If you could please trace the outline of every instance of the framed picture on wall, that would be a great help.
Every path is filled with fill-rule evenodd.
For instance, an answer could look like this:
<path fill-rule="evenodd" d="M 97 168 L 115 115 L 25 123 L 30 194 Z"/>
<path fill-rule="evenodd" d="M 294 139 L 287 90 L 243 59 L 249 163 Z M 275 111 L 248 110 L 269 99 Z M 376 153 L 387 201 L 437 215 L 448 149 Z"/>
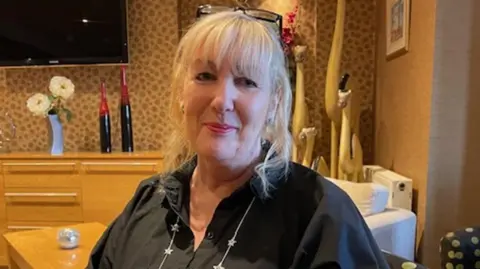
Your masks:
<path fill-rule="evenodd" d="M 409 48 L 409 36 L 410 14 L 410 0 L 386 0 L 386 56 L 389 57 L 397 55 L 403 53 L 407 52 Z"/>

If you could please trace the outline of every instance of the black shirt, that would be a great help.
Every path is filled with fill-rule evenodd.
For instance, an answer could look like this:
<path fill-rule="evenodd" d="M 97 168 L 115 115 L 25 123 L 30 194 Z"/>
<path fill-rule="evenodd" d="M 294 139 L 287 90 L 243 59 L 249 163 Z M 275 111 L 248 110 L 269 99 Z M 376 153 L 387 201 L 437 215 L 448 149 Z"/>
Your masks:
<path fill-rule="evenodd" d="M 313 171 L 298 164 L 292 163 L 289 175 L 269 175 L 273 180 L 272 196 L 268 197 L 261 196 L 259 178 L 253 177 L 249 182 L 219 204 L 209 225 L 204 239 L 195 252 L 193 247 L 194 237 L 189 227 L 189 184 L 196 162 L 192 160 L 172 174 L 155 176 L 142 182 L 133 197 L 124 210 L 108 228 L 94 248 L 87 268 L 92 269 L 243 269 L 328 269 L 332 268 L 359 269 L 389 268 L 368 227 L 354 204 L 345 192 Z"/>

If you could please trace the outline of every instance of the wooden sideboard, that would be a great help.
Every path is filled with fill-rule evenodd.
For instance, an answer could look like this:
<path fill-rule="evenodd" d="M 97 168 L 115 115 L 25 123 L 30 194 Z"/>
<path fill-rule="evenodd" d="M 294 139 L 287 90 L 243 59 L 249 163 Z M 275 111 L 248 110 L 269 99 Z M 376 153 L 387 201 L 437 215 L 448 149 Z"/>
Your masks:
<path fill-rule="evenodd" d="M 18 153 L 0 154 L 0 233 L 24 230 L 29 230 L 88 222 L 97 222 L 107 225 L 118 215 L 132 196 L 140 181 L 162 171 L 162 158 L 160 152 L 118 153 L 103 154 L 91 152 L 79 153 L 66 153 L 60 156 L 54 156 L 43 153 L 26 153 Z M 8 264 L 6 249 L 6 243 L 2 237 L 0 241 L 0 266 Z"/>

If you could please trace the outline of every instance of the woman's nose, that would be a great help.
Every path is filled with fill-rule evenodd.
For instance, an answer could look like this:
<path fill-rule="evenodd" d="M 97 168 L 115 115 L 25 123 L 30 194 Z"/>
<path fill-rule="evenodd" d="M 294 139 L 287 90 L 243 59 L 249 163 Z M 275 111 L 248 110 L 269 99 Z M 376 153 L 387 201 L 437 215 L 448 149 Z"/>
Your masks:
<path fill-rule="evenodd" d="M 234 107 L 234 102 L 237 96 L 237 89 L 233 79 L 226 79 L 218 84 L 214 94 L 213 106 L 218 112 L 233 111 Z"/>

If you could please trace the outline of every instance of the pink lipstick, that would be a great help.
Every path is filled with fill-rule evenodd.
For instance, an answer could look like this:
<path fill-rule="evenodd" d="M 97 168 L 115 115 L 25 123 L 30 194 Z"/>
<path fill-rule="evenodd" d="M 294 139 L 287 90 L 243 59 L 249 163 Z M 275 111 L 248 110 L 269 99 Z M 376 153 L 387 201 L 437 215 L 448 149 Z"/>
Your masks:
<path fill-rule="evenodd" d="M 213 123 L 205 123 L 205 125 L 208 129 L 214 133 L 219 134 L 226 134 L 231 132 L 237 129 L 236 127 L 227 124 Z"/>

